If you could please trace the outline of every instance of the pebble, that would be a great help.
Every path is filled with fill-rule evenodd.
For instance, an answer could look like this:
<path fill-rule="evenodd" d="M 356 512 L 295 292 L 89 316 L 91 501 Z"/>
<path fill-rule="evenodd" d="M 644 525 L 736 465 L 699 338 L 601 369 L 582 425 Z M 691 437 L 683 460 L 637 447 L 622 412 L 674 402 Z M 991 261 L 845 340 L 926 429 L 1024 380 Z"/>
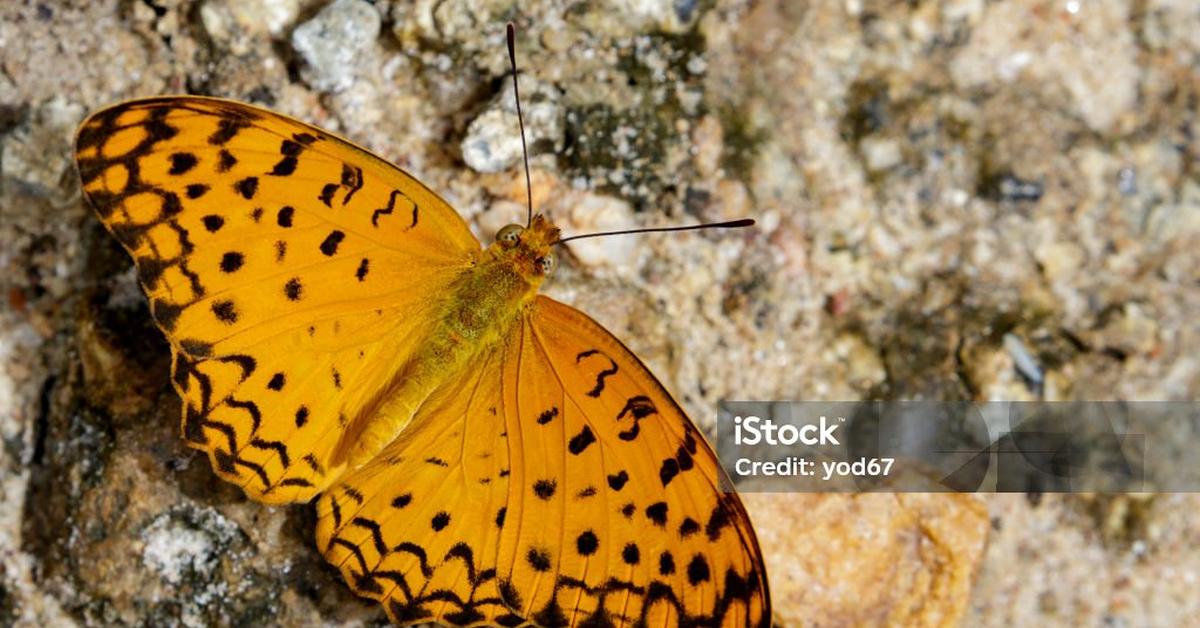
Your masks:
<path fill-rule="evenodd" d="M 357 0 L 336 0 L 308 21 L 296 28 L 292 35 L 292 47 L 304 60 L 306 65 L 301 71 L 302 78 L 317 91 L 336 92 L 347 88 L 356 80 L 356 71 L 361 65 L 361 53 L 372 44 L 379 34 L 381 26 L 380 16 L 370 4 Z"/>
<path fill-rule="evenodd" d="M 902 161 L 902 155 L 899 145 L 895 140 L 888 138 L 866 138 L 861 143 L 861 149 L 868 169 L 874 172 L 881 172 L 893 168 Z"/>
<path fill-rule="evenodd" d="M 484 112 L 469 124 L 467 135 L 461 143 L 461 148 L 464 162 L 475 171 L 481 173 L 493 173 L 505 171 L 521 160 L 522 146 L 517 115 L 497 108 L 493 108 Z"/>
<path fill-rule="evenodd" d="M 564 229 L 565 236 L 633 228 L 637 227 L 630 205 L 622 199 L 595 194 L 583 194 L 571 209 L 571 221 Z M 580 263 L 593 268 L 608 267 L 620 271 L 627 271 L 636 268 L 640 236 L 627 235 L 584 239 L 565 244 Z"/>
<path fill-rule="evenodd" d="M 541 43 L 549 51 L 558 53 L 566 51 L 571 45 L 573 40 L 572 34 L 563 27 L 549 27 L 544 30 L 541 35 Z"/>
<path fill-rule="evenodd" d="M 1015 368 L 1036 387 L 1041 385 L 1044 381 L 1044 373 L 1037 359 L 1028 349 L 1020 337 L 1012 333 L 1006 333 L 1003 338 L 1003 345 L 1012 358 Z"/>
<path fill-rule="evenodd" d="M 460 146 L 465 163 L 478 173 L 498 173 L 517 166 L 522 162 L 522 148 L 519 122 L 511 82 L 506 80 L 506 85 L 482 113 L 471 122 Z M 563 114 L 558 102 L 558 92 L 552 87 L 523 77 L 521 93 L 527 143 L 531 149 L 530 160 L 536 156 L 535 147 L 549 143 L 555 151 L 561 149 L 563 130 Z"/>
<path fill-rule="evenodd" d="M 199 10 L 200 21 L 209 37 L 235 55 L 244 55 L 250 52 L 255 36 L 265 32 L 273 36 L 279 36 L 296 18 L 300 8 L 298 0 L 266 0 L 258 2 L 245 2 L 230 0 L 210 0 L 202 5 Z"/>

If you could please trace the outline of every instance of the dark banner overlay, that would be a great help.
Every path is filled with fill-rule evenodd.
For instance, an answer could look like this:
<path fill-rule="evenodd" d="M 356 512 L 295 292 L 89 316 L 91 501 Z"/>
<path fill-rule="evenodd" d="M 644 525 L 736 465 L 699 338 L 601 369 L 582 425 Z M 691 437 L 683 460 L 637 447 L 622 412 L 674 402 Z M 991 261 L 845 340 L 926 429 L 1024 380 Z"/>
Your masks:
<path fill-rule="evenodd" d="M 744 492 L 1200 492 L 1200 402 L 833 402 L 725 401 L 719 405 L 717 446 L 722 464 L 737 489 Z"/>

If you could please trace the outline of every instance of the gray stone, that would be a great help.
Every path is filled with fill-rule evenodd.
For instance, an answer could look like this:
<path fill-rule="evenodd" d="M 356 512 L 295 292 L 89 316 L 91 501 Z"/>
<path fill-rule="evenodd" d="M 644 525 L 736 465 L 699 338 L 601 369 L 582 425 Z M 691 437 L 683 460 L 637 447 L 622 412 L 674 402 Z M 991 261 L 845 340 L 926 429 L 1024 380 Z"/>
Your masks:
<path fill-rule="evenodd" d="M 318 91 L 335 92 L 346 90 L 357 78 L 362 62 L 361 55 L 372 46 L 381 29 L 381 18 L 372 5 L 360 0 L 335 0 L 311 19 L 297 27 L 293 32 L 291 40 L 293 49 L 304 59 L 305 65 L 301 72 L 305 81 Z"/>
<path fill-rule="evenodd" d="M 471 122 L 461 146 L 463 158 L 468 166 L 480 173 L 501 172 L 521 163 L 522 150 L 516 103 L 510 81 L 505 81 L 505 88 L 494 98 L 488 108 Z M 525 125 L 526 140 L 531 149 L 531 158 L 541 153 L 554 153 L 562 146 L 562 111 L 558 104 L 558 95 L 554 89 L 524 77 L 521 84 L 522 109 Z"/>

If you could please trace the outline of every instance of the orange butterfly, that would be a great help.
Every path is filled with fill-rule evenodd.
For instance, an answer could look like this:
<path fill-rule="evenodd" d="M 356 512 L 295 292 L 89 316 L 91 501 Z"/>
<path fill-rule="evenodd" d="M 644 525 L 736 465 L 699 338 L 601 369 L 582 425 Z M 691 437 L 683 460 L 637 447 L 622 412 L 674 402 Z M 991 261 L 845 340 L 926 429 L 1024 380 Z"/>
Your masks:
<path fill-rule="evenodd" d="M 83 123 L 77 136 L 77 160 L 84 193 L 105 225 L 132 255 L 157 324 L 173 348 L 172 382 L 183 399 L 182 433 L 188 445 L 207 452 L 216 473 L 260 502 L 281 503 L 317 500 L 319 548 L 357 594 L 378 600 L 396 624 L 436 621 L 457 625 L 626 626 L 769 626 L 770 606 L 762 557 L 748 517 L 736 494 L 721 489 L 725 477 L 711 448 L 662 385 L 620 341 L 583 313 L 537 293 L 554 264 L 551 251 L 560 231 L 541 215 L 501 230 L 493 244 L 483 249 L 455 210 L 410 175 L 352 143 L 273 112 L 226 100 L 181 96 L 130 101 L 98 112 Z"/>

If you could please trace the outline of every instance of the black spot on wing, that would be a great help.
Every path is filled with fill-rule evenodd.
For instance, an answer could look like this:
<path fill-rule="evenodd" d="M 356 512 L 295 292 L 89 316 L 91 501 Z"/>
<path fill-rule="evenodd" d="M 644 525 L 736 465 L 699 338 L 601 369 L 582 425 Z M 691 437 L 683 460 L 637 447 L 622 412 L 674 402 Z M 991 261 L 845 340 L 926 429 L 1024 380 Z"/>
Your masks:
<path fill-rule="evenodd" d="M 253 199 L 258 189 L 259 181 L 257 177 L 251 176 L 240 180 L 234 184 L 235 190 L 244 198 L 248 200 Z"/>
<path fill-rule="evenodd" d="M 577 552 L 583 556 L 589 556 L 595 554 L 598 549 L 599 544 L 599 540 L 595 533 L 591 530 L 586 530 L 577 537 L 576 542 Z"/>
<path fill-rule="evenodd" d="M 286 298 L 291 301 L 297 301 L 302 297 L 303 287 L 298 277 L 293 277 L 286 282 L 284 288 L 284 293 Z"/>
<path fill-rule="evenodd" d="M 281 141 L 280 152 L 283 157 L 273 168 L 269 174 L 275 176 L 286 176 L 291 175 L 295 171 L 298 161 L 298 157 L 303 149 L 303 145 L 291 139 L 285 139 Z"/>
<path fill-rule="evenodd" d="M 640 550 L 636 543 L 630 542 L 625 545 L 622 551 L 622 559 L 626 564 L 633 565 L 637 565 L 640 561 Z"/>
<path fill-rule="evenodd" d="M 711 513 L 708 521 L 705 526 L 705 532 L 708 538 L 712 541 L 716 541 L 724 528 L 732 525 L 733 519 L 731 511 L 724 500 L 718 500 Z"/>
<path fill-rule="evenodd" d="M 272 170 L 267 173 L 270 176 L 284 177 L 289 176 L 294 173 L 298 164 L 298 159 L 294 156 L 285 156 L 273 166 Z"/>
<path fill-rule="evenodd" d="M 226 324 L 233 324 L 237 322 L 238 318 L 238 313 L 234 303 L 229 300 L 218 300 L 211 303 L 211 310 L 219 321 Z"/>
<path fill-rule="evenodd" d="M 244 264 L 244 257 L 242 253 L 234 251 L 224 253 L 220 263 L 220 270 L 224 273 L 233 273 L 240 269 Z"/>
<path fill-rule="evenodd" d="M 208 143 L 212 145 L 223 145 L 227 143 L 231 140 L 242 130 L 250 126 L 249 123 L 239 119 L 227 118 L 221 118 L 218 122 L 218 128 L 208 137 Z"/>
<path fill-rule="evenodd" d="M 663 551 L 660 556 L 659 565 L 659 574 L 665 576 L 669 576 L 675 572 L 675 563 L 673 555 L 668 551 Z"/>
<path fill-rule="evenodd" d="M 608 484 L 613 491 L 620 491 L 629 480 L 629 474 L 624 470 L 622 470 L 616 474 L 611 474 L 607 476 Z"/>
<path fill-rule="evenodd" d="M 580 432 L 571 438 L 568 444 L 568 449 L 572 455 L 579 455 L 584 451 L 592 444 L 596 442 L 596 438 L 589 426 L 585 425 Z"/>
<path fill-rule="evenodd" d="M 661 482 L 664 488 L 670 484 L 670 483 L 679 472 L 679 466 L 677 461 L 673 458 L 668 458 L 663 460 L 659 473 Z"/>
<path fill-rule="evenodd" d="M 319 200 L 328 207 L 332 208 L 332 200 L 339 187 L 339 185 L 335 183 L 330 183 L 323 186 L 322 190 L 318 197 Z"/>
<path fill-rule="evenodd" d="M 345 239 L 345 234 L 339 230 L 335 230 L 330 232 L 326 238 L 322 242 L 319 247 L 320 251 L 326 256 L 331 256 L 335 255 L 341 242 Z"/>
<path fill-rule="evenodd" d="M 541 479 L 534 483 L 533 488 L 535 495 L 542 500 L 549 500 L 556 493 L 557 484 L 555 480 L 549 479 Z"/>
<path fill-rule="evenodd" d="M 540 425 L 546 425 L 558 415 L 559 411 L 558 407 L 551 407 L 551 408 L 543 412 L 537 417 L 536 422 Z"/>
<path fill-rule="evenodd" d="M 542 572 L 546 572 L 550 570 L 551 566 L 551 558 L 549 552 L 543 549 L 537 548 L 530 548 L 526 555 L 526 559 L 529 564 L 535 571 Z"/>
<path fill-rule="evenodd" d="M 214 215 L 207 215 L 202 218 L 202 222 L 206 230 L 211 233 L 215 233 L 217 231 L 223 226 L 225 221 L 221 216 L 213 214 Z"/>
<path fill-rule="evenodd" d="M 179 175 L 184 174 L 194 168 L 198 162 L 197 158 L 193 153 L 180 152 L 170 154 L 169 158 L 171 165 L 168 171 L 169 175 Z"/>
<path fill-rule="evenodd" d="M 237 159 L 227 150 L 221 149 L 218 155 L 218 161 L 216 167 L 216 171 L 219 173 L 224 173 L 230 170 L 237 163 Z"/>
<path fill-rule="evenodd" d="M 645 510 L 646 517 L 659 527 L 663 527 L 667 524 L 668 508 L 668 503 L 661 501 L 648 506 Z"/>
<path fill-rule="evenodd" d="M 691 585 L 695 586 L 710 579 L 710 570 L 706 559 L 701 554 L 696 554 L 689 563 L 687 569 L 687 574 L 688 580 Z"/>

